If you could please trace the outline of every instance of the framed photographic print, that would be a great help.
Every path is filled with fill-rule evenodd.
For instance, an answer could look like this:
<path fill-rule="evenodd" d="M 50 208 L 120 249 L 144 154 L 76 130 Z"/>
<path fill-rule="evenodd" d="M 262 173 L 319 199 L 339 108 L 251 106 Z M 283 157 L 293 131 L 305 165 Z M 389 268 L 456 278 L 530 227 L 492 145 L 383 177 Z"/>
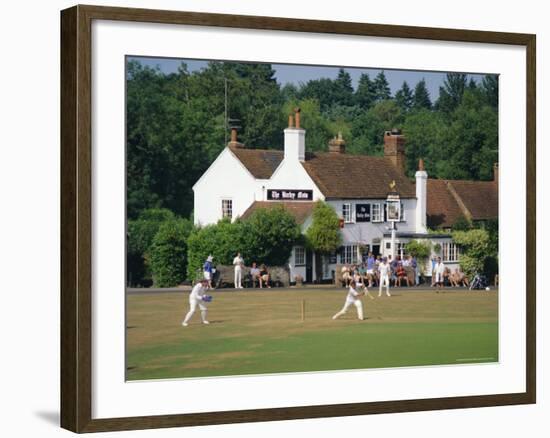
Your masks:
<path fill-rule="evenodd" d="M 76 6 L 61 12 L 62 207 L 61 418 L 62 427 L 77 432 L 107 431 L 536 403 L 535 335 L 535 195 L 535 35 L 522 34 L 88 6 Z"/>

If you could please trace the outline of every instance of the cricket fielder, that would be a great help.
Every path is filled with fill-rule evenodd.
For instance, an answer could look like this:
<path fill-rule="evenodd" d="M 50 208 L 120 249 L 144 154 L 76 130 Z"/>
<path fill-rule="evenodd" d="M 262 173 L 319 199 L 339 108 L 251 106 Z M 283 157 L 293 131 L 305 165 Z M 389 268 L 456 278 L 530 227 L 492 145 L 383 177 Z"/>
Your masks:
<path fill-rule="evenodd" d="M 333 316 L 332 319 L 335 320 L 347 312 L 347 311 L 351 305 L 355 305 L 357 312 L 359 320 L 364 320 L 362 303 L 360 297 L 366 294 L 363 292 L 358 292 L 356 289 L 356 285 L 355 281 L 351 281 L 347 297 L 344 306 L 341 311 L 340 311 Z"/>
<path fill-rule="evenodd" d="M 236 289 L 242 289 L 242 269 L 244 265 L 244 261 L 240 253 L 237 253 L 236 257 L 233 259 L 234 271 L 234 285 Z"/>
<path fill-rule="evenodd" d="M 378 268 L 380 273 L 379 292 L 379 297 L 383 296 L 382 295 L 382 288 L 385 283 L 386 289 L 386 294 L 388 297 L 391 296 L 389 289 L 389 279 L 391 268 L 388 262 L 386 257 L 384 257 Z"/>
<path fill-rule="evenodd" d="M 203 324 L 209 324 L 209 322 L 206 318 L 207 314 L 207 308 L 205 302 L 209 301 L 206 292 L 208 289 L 208 279 L 203 279 L 194 286 L 190 294 L 189 299 L 190 309 L 182 323 L 184 327 L 188 326 L 189 321 L 195 312 L 198 305 L 201 312 L 201 319 Z"/>

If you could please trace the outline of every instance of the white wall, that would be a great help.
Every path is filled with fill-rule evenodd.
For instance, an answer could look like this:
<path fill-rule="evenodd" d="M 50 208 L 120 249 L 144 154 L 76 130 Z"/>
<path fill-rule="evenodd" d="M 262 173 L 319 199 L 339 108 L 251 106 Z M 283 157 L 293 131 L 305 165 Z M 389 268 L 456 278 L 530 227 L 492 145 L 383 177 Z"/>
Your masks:
<path fill-rule="evenodd" d="M 0 402 L 5 413 L 1 425 L 3 434 L 10 437 L 37 436 L 44 438 L 75 436 L 57 427 L 59 399 L 59 73 L 59 10 L 74 5 L 75 1 L 65 0 L 41 1 L 32 0 L 25 2 L 5 2 L 3 9 L 4 20 L 0 29 L 3 53 L 0 75 L 1 115 L 3 121 L 0 166 L 0 181 L 2 204 L 10 207 L 13 214 L 3 214 L 0 219 L 0 230 L 3 304 L 1 312 L 2 354 L 0 369 L 3 380 Z M 87 0 L 87 4 L 188 10 L 396 24 L 537 33 L 538 99 L 538 224 L 548 222 L 548 173 L 542 172 L 550 157 L 548 147 L 548 125 L 543 122 L 549 118 L 550 87 L 545 79 L 549 76 L 550 32 L 546 2 L 530 0 L 515 2 L 462 0 L 451 12 L 438 1 L 416 1 L 396 0 L 389 5 L 385 3 L 359 3 L 353 0 L 341 0 L 336 3 L 281 0 L 275 2 L 207 0 Z M 538 405 L 533 405 L 275 422 L 101 434 L 101 438 L 150 437 L 179 437 L 184 433 L 187 438 L 236 437 L 331 437 L 356 434 L 385 437 L 438 438 L 443 434 L 448 438 L 473 438 L 494 436 L 500 438 L 527 436 L 537 438 L 546 436 L 550 406 L 550 380 L 544 371 L 550 366 L 550 350 L 547 346 L 550 333 L 550 321 L 542 317 L 550 302 L 540 283 L 538 297 Z M 540 265 L 539 272 L 543 272 L 544 250 L 550 243 L 548 227 L 540 226 L 537 235 Z M 353 391 L 353 382 L 344 382 L 342 391 Z M 31 105 L 22 93 L 33 97 Z"/>
<path fill-rule="evenodd" d="M 233 218 L 242 215 L 255 200 L 254 188 L 257 182 L 243 165 L 227 147 L 226 147 L 194 186 L 194 223 L 204 225 L 215 223 L 222 218 L 222 199 L 232 199 Z"/>
<path fill-rule="evenodd" d="M 352 217 L 353 223 L 346 223 L 342 229 L 343 243 L 355 243 L 372 245 L 373 239 L 381 239 L 384 233 L 389 232 L 388 228 L 391 224 L 388 222 L 372 222 L 372 206 L 371 209 L 371 222 L 355 222 L 355 204 L 381 203 L 384 209 L 385 199 L 375 200 L 367 199 L 369 200 L 330 200 L 326 202 L 332 206 L 340 217 L 342 216 L 342 206 L 345 202 L 351 204 Z M 415 232 L 415 213 L 416 199 L 403 199 L 402 201 L 405 214 L 403 221 L 397 223 L 398 232 Z"/>

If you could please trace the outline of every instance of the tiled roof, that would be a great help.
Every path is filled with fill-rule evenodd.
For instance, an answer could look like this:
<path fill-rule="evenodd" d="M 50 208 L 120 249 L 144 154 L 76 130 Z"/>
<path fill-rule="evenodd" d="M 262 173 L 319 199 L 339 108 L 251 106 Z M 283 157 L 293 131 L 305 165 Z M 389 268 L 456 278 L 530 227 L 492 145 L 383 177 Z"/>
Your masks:
<path fill-rule="evenodd" d="M 251 149 L 230 147 L 229 148 L 250 172 L 256 179 L 269 179 L 283 159 L 284 155 L 283 151 L 277 150 Z"/>
<path fill-rule="evenodd" d="M 282 206 L 284 208 L 295 218 L 297 224 L 302 225 L 312 212 L 315 202 L 303 202 L 291 201 L 287 202 L 283 201 L 255 201 L 243 214 L 240 218 L 244 219 L 249 218 L 251 214 L 259 209 L 274 209 Z"/>
<path fill-rule="evenodd" d="M 402 198 L 416 198 L 415 187 L 402 171 L 395 166 L 388 158 L 375 156 L 328 153 L 312 153 L 306 155 L 306 161 L 302 163 L 304 167 L 326 198 L 355 199 L 375 199 L 386 198 L 390 190 L 389 186 L 392 181 L 396 181 L 396 189 Z"/>
<path fill-rule="evenodd" d="M 434 228 L 443 228 L 452 227 L 458 218 L 470 216 L 472 220 L 484 220 L 498 218 L 498 184 L 493 181 L 437 180 L 439 179 L 428 179 L 427 190 L 427 222 L 429 227 Z"/>
<path fill-rule="evenodd" d="M 497 218 L 499 212 L 498 203 L 498 184 L 493 181 L 475 181 L 451 180 L 450 183 L 465 205 L 471 215 L 473 220 L 481 220 Z"/>
<path fill-rule="evenodd" d="M 427 179 L 427 204 L 426 208 L 427 214 L 427 225 L 431 228 L 450 228 L 458 218 L 464 216 L 458 204 L 453 196 L 448 190 L 446 180 L 432 179 Z"/>
<path fill-rule="evenodd" d="M 388 185 L 395 179 L 397 190 L 403 198 L 415 198 L 415 188 L 411 182 L 388 158 L 362 155 L 341 154 L 316 152 L 306 154 L 306 161 L 301 164 L 325 196 L 327 198 L 356 199 L 376 199 L 385 198 L 390 190 Z M 230 149 L 255 178 L 268 180 L 284 158 L 283 151 L 274 150 L 252 149 L 230 147 Z"/>

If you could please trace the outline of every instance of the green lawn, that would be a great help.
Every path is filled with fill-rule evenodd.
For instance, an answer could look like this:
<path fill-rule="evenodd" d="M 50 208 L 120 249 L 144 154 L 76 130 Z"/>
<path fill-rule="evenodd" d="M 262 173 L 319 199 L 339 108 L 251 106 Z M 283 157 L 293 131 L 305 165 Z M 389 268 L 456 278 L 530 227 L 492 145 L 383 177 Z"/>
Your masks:
<path fill-rule="evenodd" d="M 498 292 L 451 292 L 437 294 L 432 291 L 408 292 L 393 291 L 394 296 L 371 299 L 363 298 L 366 321 L 357 321 L 354 307 L 338 321 L 330 318 L 343 304 L 346 293 L 343 289 L 334 290 L 306 288 L 301 290 L 275 290 L 268 292 L 213 292 L 214 300 L 209 307 L 210 326 L 201 325 L 198 311 L 188 328 L 181 327 L 181 320 L 188 309 L 188 293 L 128 295 L 127 364 L 128 380 L 253 374 L 446 364 L 461 364 L 475 362 L 493 362 L 498 360 Z M 301 320 L 301 301 L 306 300 L 306 321 Z"/>

